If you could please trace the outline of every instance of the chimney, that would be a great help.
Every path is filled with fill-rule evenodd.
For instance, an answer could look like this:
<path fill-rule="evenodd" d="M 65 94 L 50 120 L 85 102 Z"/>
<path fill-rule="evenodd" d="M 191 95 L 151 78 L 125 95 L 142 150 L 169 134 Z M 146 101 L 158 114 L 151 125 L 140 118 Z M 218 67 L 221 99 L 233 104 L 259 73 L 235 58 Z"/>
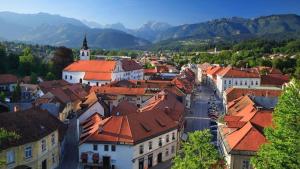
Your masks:
<path fill-rule="evenodd" d="M 16 112 L 20 111 L 20 106 L 16 104 L 15 106 L 14 104 L 13 111 Z"/>

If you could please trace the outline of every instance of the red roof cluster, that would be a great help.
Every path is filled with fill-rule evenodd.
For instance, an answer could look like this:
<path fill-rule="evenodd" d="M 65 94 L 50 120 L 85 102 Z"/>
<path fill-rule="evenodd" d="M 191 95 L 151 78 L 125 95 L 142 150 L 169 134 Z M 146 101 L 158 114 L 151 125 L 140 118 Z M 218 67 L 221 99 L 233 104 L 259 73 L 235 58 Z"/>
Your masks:
<path fill-rule="evenodd" d="M 134 88 L 122 87 L 118 87 L 102 86 L 93 86 L 92 88 L 91 86 L 90 92 L 94 92 L 98 94 L 106 94 L 123 95 L 144 95 L 146 93 L 146 89 L 144 88 Z"/>
<path fill-rule="evenodd" d="M 178 116 L 183 117 L 184 107 L 181 102 L 181 107 L 177 100 L 176 102 L 176 97 L 172 98 L 172 93 L 163 92 L 160 97 L 156 96 L 156 99 L 144 108 L 139 109 L 134 105 L 126 101 L 121 102 L 118 106 L 113 109 L 112 116 L 104 119 L 97 113 L 92 116 L 81 124 L 83 128 L 83 131 L 80 137 L 80 143 L 91 142 L 109 142 L 127 144 L 136 144 L 142 141 L 159 135 L 162 133 L 178 128 Z"/>
<path fill-rule="evenodd" d="M 231 87 L 227 89 L 224 94 L 226 98 L 227 103 L 232 101 L 242 96 L 249 95 L 256 96 L 273 97 L 277 97 L 281 94 L 282 90 L 279 88 L 259 88 L 245 88 Z"/>
<path fill-rule="evenodd" d="M 249 96 L 243 96 L 228 104 L 228 112 L 224 119 L 225 125 L 219 127 L 222 139 L 225 141 L 225 145 L 228 151 L 252 151 L 256 152 L 262 144 L 266 143 L 266 139 L 263 133 L 263 130 L 265 127 L 272 126 L 272 115 L 273 109 L 267 109 L 259 107 Z"/>
<path fill-rule="evenodd" d="M 63 80 L 54 80 L 52 81 L 45 81 L 40 83 L 39 85 L 40 89 L 45 93 L 43 94 L 51 93 L 57 100 L 58 101 L 64 104 L 69 103 L 67 102 L 72 102 L 80 100 L 88 95 L 87 94 L 87 93 L 80 84 L 71 84 Z M 47 99 L 44 97 L 42 97 L 37 99 L 36 104 L 41 102 L 42 104 L 46 100 L 50 100 L 52 99 Z M 40 99 L 43 100 L 45 100 L 44 101 L 40 101 Z"/>

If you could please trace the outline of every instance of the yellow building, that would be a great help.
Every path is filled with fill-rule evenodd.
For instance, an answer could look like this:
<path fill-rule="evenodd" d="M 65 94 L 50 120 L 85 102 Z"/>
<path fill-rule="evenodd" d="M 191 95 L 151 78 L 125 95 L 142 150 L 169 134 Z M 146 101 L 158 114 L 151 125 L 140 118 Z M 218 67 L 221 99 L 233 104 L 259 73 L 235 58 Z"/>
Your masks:
<path fill-rule="evenodd" d="M 0 168 L 7 169 L 13 168 L 36 169 L 53 169 L 58 167 L 60 161 L 61 143 L 60 145 L 62 139 L 61 135 L 65 129 L 64 125 L 56 118 L 45 111 L 38 109 L 31 109 L 24 111 L 20 112 L 4 113 L 0 114 L 0 127 L 8 131 L 13 131 L 20 136 L 18 139 L 12 140 L 1 140 L 0 145 L 0 158 L 4 163 Z"/>

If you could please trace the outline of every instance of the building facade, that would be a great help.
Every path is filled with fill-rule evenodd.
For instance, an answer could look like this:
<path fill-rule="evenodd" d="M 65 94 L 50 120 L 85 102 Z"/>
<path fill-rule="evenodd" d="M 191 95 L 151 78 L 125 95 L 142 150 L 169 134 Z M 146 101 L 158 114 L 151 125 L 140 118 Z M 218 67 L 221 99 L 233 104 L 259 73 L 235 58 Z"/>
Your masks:
<path fill-rule="evenodd" d="M 8 131 L 13 131 L 21 137 L 15 139 L 15 141 L 4 140 L 0 145 L 1 146 L 0 157 L 1 160 L 6 161 L 2 169 L 11 169 L 17 167 L 21 167 L 29 169 L 54 169 L 58 167 L 60 162 L 61 156 L 61 150 L 63 146 L 63 135 L 60 135 L 65 132 L 65 128 L 61 122 L 57 119 L 50 115 L 46 112 L 42 110 L 38 109 L 31 109 L 24 111 L 20 112 L 2 113 L 0 116 L 1 120 L 0 127 Z M 9 124 L 15 124 L 13 126 Z"/>

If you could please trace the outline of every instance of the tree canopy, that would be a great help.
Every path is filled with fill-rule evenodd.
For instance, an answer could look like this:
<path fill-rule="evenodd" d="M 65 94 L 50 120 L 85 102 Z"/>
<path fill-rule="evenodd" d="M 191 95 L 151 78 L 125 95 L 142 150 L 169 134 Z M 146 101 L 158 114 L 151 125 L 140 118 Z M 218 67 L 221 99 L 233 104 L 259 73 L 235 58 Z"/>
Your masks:
<path fill-rule="evenodd" d="M 212 136 L 209 130 L 205 130 L 201 131 L 196 131 L 192 133 L 189 133 L 188 138 L 188 140 L 182 144 L 182 152 L 178 153 L 173 161 L 175 163 L 174 164 L 171 169 L 208 169 L 215 165 L 219 162 L 220 158 L 216 148 L 214 146 L 211 142 Z"/>
<path fill-rule="evenodd" d="M 263 131 L 269 143 L 262 145 L 256 156 L 251 159 L 252 165 L 257 169 L 300 169 L 300 104 L 300 82 L 294 79 L 284 90 L 283 94 L 280 96 L 279 101 L 273 113 L 273 127 L 267 128 Z"/>

